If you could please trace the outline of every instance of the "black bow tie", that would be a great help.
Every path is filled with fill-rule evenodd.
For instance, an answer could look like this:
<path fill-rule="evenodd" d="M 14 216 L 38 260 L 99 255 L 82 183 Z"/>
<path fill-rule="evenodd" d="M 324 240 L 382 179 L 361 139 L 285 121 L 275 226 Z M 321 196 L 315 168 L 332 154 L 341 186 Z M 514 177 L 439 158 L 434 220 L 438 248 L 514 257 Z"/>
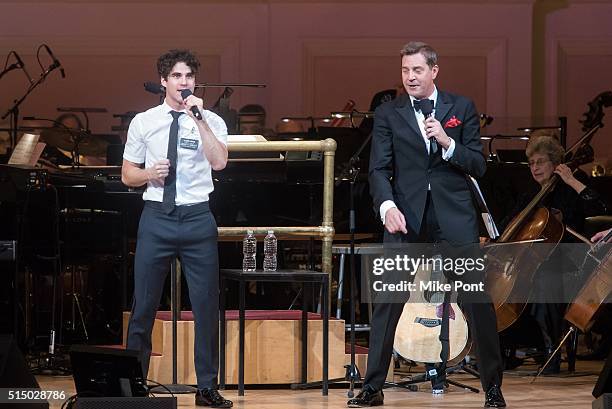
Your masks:
<path fill-rule="evenodd" d="M 418 100 L 415 99 L 413 102 L 413 106 L 416 111 L 420 111 L 423 112 L 423 108 L 425 108 L 425 111 L 430 112 L 433 110 L 434 104 L 433 100 L 428 99 L 424 99 Z"/>

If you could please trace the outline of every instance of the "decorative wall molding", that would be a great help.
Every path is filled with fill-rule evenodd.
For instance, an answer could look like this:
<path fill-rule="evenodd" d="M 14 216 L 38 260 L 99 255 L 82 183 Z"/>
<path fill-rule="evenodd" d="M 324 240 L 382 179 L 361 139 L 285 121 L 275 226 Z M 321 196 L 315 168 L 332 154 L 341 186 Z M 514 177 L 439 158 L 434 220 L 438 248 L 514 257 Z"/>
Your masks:
<path fill-rule="evenodd" d="M 546 114 L 549 116 L 556 116 L 563 110 L 562 104 L 566 102 L 561 97 L 563 92 L 562 89 L 564 83 L 563 70 L 567 62 L 567 57 L 574 56 L 584 56 L 585 58 L 591 56 L 608 56 L 612 55 L 612 37 L 605 38 L 597 37 L 589 38 L 579 37 L 562 37 L 556 39 L 554 47 L 549 52 L 549 60 L 547 66 L 551 67 L 547 83 L 547 91 Z"/>
<path fill-rule="evenodd" d="M 399 50 L 405 41 L 405 38 L 384 38 L 374 39 L 352 38 L 308 38 L 302 41 L 303 77 L 302 100 L 303 112 L 313 112 L 315 103 L 313 91 L 315 87 L 315 68 L 316 58 L 332 56 L 337 57 L 345 56 L 356 57 L 399 57 Z M 485 57 L 487 69 L 486 87 L 487 101 L 486 112 L 501 115 L 507 115 L 507 86 L 508 82 L 507 67 L 507 40 L 502 38 L 462 39 L 434 38 L 436 39 L 424 39 L 433 43 L 440 56 L 462 56 Z"/>

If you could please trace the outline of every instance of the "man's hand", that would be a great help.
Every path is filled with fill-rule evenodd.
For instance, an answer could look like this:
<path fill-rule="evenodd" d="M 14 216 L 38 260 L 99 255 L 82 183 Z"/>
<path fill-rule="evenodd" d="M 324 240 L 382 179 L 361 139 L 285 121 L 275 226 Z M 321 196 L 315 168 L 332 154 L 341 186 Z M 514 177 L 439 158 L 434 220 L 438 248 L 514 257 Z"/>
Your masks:
<path fill-rule="evenodd" d="M 196 106 L 200 112 L 203 112 L 203 99 L 199 98 L 193 94 L 190 94 L 184 101 L 187 113 L 192 119 L 197 120 L 194 116 L 191 110 L 191 107 Z"/>
<path fill-rule="evenodd" d="M 448 137 L 441 124 L 435 117 L 430 116 L 424 120 L 426 135 L 428 139 L 434 138 L 437 142 L 442 148 L 447 149 L 450 147 L 451 141 L 450 137 Z"/>
<path fill-rule="evenodd" d="M 164 179 L 168 176 L 169 172 L 170 162 L 168 159 L 162 159 L 162 160 L 155 162 L 152 167 L 146 169 L 147 174 L 149 182 L 157 182 L 161 184 L 163 183 Z"/>
<path fill-rule="evenodd" d="M 400 212 L 398 208 L 394 207 L 386 211 L 385 216 L 385 227 L 389 233 L 396 233 L 400 231 L 407 235 L 406 223 L 404 215 Z"/>

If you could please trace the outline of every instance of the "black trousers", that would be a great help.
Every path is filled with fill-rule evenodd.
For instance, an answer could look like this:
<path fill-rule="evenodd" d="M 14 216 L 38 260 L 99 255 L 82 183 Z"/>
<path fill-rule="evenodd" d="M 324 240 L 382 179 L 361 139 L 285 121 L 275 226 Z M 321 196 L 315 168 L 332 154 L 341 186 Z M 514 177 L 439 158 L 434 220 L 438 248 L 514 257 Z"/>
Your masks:
<path fill-rule="evenodd" d="M 484 302 L 480 298 L 477 303 L 462 302 L 462 294 L 458 293 L 458 300 L 468 320 L 471 336 L 477 345 L 477 351 L 478 367 L 482 386 L 485 391 L 495 384 L 501 386 L 503 374 L 503 367 L 497 330 L 495 310 L 491 302 Z M 396 327 L 404 307 L 403 303 L 379 303 L 373 305 L 367 371 L 363 382 L 379 390 L 383 387 L 392 355 Z M 419 237 L 420 242 L 436 242 L 440 243 L 445 241 L 438 224 L 433 204 L 428 195 L 422 228 Z M 385 230 L 385 243 L 401 243 L 405 238 L 403 234 L 390 234 Z"/>
<path fill-rule="evenodd" d="M 174 257 L 180 257 L 182 272 L 186 277 L 195 323 L 194 357 L 198 388 L 216 387 L 217 383 L 219 352 L 219 278 L 217 232 L 217 226 L 207 202 L 186 206 L 178 206 L 169 214 L 164 213 L 158 202 L 146 202 L 140 219 L 135 260 L 135 285 L 131 316 L 128 328 L 127 348 L 141 351 L 143 375 L 147 376 L 151 351 L 151 334 L 155 316 L 159 305 L 170 261 Z"/>

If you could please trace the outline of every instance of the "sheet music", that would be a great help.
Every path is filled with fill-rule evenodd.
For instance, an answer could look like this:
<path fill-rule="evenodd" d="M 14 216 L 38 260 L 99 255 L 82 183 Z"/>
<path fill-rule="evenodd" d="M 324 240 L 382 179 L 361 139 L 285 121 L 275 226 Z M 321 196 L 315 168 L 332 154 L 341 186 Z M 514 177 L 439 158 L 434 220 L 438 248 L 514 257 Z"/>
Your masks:
<path fill-rule="evenodd" d="M 43 151 L 46 146 L 46 143 L 40 142 L 38 142 L 35 147 L 33 151 L 31 156 L 29 165 L 33 166 L 37 166 L 36 165 L 41 156 Z"/>
<path fill-rule="evenodd" d="M 500 236 L 499 232 L 489 210 L 483 195 L 476 180 L 471 176 L 469 176 L 469 180 L 471 181 L 475 191 L 478 195 L 478 199 L 481 205 L 483 210 L 486 210 L 486 212 L 482 212 L 481 215 L 485 226 L 490 237 L 490 238 L 494 239 Z"/>
<path fill-rule="evenodd" d="M 7 164 L 16 165 L 29 165 L 31 161 L 34 152 L 39 139 L 39 135 L 25 133 L 21 138 L 17 144 Z"/>

